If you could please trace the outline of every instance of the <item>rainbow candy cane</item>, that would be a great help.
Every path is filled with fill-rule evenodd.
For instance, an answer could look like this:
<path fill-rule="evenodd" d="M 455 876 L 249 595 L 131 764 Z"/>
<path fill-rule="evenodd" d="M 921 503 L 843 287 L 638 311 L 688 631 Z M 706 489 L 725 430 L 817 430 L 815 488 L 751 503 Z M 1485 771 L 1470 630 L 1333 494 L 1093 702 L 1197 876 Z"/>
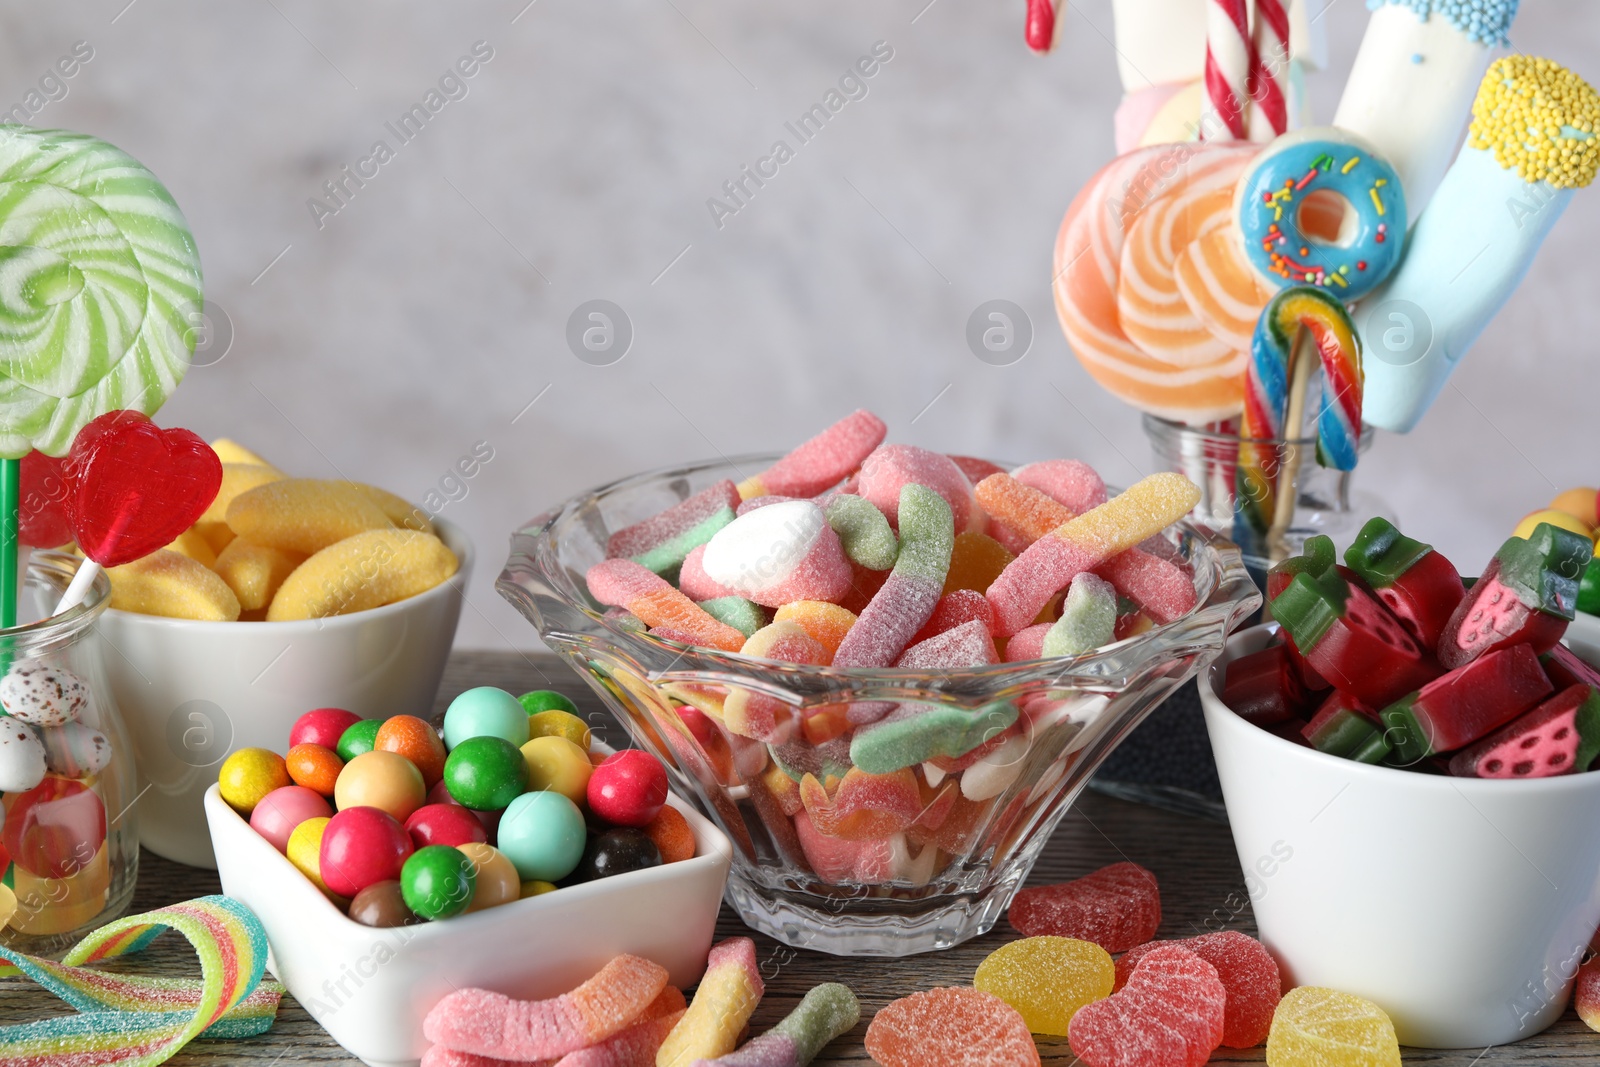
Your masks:
<path fill-rule="evenodd" d="M 1250 531 L 1267 532 L 1276 514 L 1279 454 L 1276 442 L 1299 435 L 1300 427 L 1290 414 L 1296 407 L 1295 384 L 1308 379 L 1307 368 L 1296 368 L 1294 356 L 1302 331 L 1309 333 L 1317 348 L 1324 376 L 1323 397 L 1317 416 L 1317 460 L 1322 466 L 1351 471 L 1356 465 L 1361 422 L 1363 382 L 1360 341 L 1345 306 L 1324 290 L 1307 285 L 1283 288 L 1264 308 L 1254 333 L 1241 428 L 1241 445 L 1237 481 L 1240 517 Z"/>

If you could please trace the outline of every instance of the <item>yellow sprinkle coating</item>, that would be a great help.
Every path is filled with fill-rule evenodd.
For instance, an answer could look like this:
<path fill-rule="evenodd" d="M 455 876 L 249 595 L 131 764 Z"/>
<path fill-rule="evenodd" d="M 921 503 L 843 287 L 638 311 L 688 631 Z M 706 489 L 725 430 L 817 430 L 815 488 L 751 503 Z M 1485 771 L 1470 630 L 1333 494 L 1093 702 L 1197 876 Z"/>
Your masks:
<path fill-rule="evenodd" d="M 1600 94 L 1579 76 L 1550 59 L 1515 54 L 1496 60 L 1487 71 L 1474 103 L 1468 142 L 1471 147 L 1492 150 L 1499 165 L 1516 172 L 1528 183 L 1543 181 L 1556 188 L 1583 188 L 1592 182 L 1600 165 L 1600 139 L 1595 136 L 1600 116 Z"/>

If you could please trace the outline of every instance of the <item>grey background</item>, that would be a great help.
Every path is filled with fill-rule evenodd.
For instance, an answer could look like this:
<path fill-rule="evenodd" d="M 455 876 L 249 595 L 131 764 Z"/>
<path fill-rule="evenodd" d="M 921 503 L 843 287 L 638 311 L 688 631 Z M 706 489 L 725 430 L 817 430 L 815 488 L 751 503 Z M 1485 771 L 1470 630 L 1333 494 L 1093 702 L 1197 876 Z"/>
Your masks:
<path fill-rule="evenodd" d="M 79 39 L 96 54 L 32 121 L 99 134 L 130 151 L 163 177 L 186 212 L 202 251 L 208 295 L 232 320 L 233 344 L 219 363 L 195 368 L 159 421 L 237 438 L 294 474 L 356 477 L 420 499 L 480 440 L 495 457 L 441 513 L 470 530 L 481 556 L 457 644 L 474 647 L 534 647 L 534 633 L 491 589 L 511 528 L 566 495 L 650 465 L 790 445 L 858 405 L 878 411 L 898 441 L 1012 459 L 1079 456 L 1123 484 L 1151 467 L 1137 415 L 1109 398 L 1078 368 L 1056 326 L 1048 285 L 1053 234 L 1072 193 L 1112 154 L 1111 116 L 1119 95 L 1108 0 L 1073 4 L 1054 55 L 1035 58 L 1022 47 L 1022 0 L 821 0 L 796 5 L 724 0 L 550 0 L 438 4 L 320 3 L 306 0 L 0 4 L 0 107 L 18 102 Z M 1600 193 L 1579 193 L 1519 292 L 1416 433 L 1382 438 L 1358 471 L 1358 485 L 1388 499 L 1412 534 L 1434 541 L 1465 569 L 1478 568 L 1517 518 L 1566 486 L 1600 480 L 1592 455 L 1593 335 L 1600 321 L 1592 261 L 1600 229 Z M 880 39 L 895 55 L 840 114 L 719 231 L 704 202 L 756 158 Z M 479 39 L 495 54 L 454 100 L 319 229 L 306 202 L 379 139 Z M 1514 43 L 1600 79 L 1600 5 L 1526 0 Z M 1032 351 L 1010 367 L 978 361 L 963 338 L 969 312 L 991 298 L 1017 302 L 1035 323 Z M 564 342 L 569 314 L 597 297 L 624 307 L 636 333 L 626 358 L 605 367 L 577 360 Z M 1327 122 L 1367 18 L 1362 0 L 1334 0 L 1325 15 L 1332 69 L 1310 79 L 1316 118 Z"/>

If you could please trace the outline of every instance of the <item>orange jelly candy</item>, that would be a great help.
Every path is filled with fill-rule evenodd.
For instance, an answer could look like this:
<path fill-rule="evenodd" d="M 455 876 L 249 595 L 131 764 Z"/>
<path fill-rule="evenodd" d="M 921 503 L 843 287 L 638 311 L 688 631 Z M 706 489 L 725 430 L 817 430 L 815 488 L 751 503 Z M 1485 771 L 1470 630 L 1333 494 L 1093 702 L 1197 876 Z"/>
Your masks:
<path fill-rule="evenodd" d="M 1021 1014 L 1000 998 L 973 988 L 937 988 L 893 1001 L 877 1012 L 868 1028 L 865 1043 L 868 1054 L 883 1067 L 925 1067 L 934 1063 L 946 1067 L 1039 1067 L 1041 1062 L 1036 1045 Z"/>

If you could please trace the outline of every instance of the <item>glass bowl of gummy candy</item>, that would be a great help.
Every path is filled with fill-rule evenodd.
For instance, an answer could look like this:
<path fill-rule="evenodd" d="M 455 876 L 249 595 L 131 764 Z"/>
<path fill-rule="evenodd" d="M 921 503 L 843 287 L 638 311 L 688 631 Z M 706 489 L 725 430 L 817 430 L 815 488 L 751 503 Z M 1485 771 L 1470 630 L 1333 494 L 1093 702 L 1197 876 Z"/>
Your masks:
<path fill-rule="evenodd" d="M 1218 655 L 1228 636 L 1261 602 L 1236 550 L 1187 524 L 1195 489 L 1178 475 L 1160 474 L 1118 494 L 1079 461 L 1048 461 L 1015 469 L 905 446 L 883 446 L 883 423 L 860 411 L 785 456 L 747 456 L 637 475 L 571 498 L 517 530 L 498 587 L 624 722 L 637 742 L 664 760 L 678 788 L 735 842 L 727 898 L 748 925 L 791 945 L 846 955 L 900 956 L 952 946 L 990 929 L 1022 883 L 1054 827 L 1104 758 L 1158 703 Z"/>

